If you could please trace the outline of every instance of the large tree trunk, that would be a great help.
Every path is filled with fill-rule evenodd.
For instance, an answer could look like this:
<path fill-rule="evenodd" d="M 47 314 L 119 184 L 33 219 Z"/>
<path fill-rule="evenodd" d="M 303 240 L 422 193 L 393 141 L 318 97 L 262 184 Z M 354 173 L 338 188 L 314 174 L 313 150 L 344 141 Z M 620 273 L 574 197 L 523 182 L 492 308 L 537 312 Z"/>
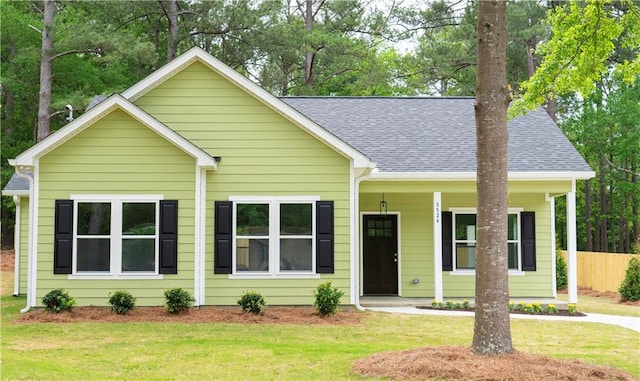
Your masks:
<path fill-rule="evenodd" d="M 638 192 L 632 192 L 632 212 L 633 230 L 631 240 L 631 245 L 637 244 L 639 246 L 638 249 L 640 249 L 640 236 L 639 234 L 640 230 L 639 201 Z M 633 185 L 633 189 L 637 189 L 638 179 L 637 170 L 638 168 L 636 164 L 634 163 L 631 168 L 633 173 L 632 176 L 631 181 Z"/>
<path fill-rule="evenodd" d="M 532 39 L 527 39 L 525 42 L 527 69 L 527 78 L 530 78 L 535 73 L 536 67 L 534 59 L 533 52 L 535 45 Z"/>
<path fill-rule="evenodd" d="M 591 182 L 588 178 L 585 185 L 585 223 L 586 245 L 586 251 L 593 252 L 593 237 L 591 219 Z"/>
<path fill-rule="evenodd" d="M 507 198 L 508 154 L 507 110 L 510 100 L 510 96 L 506 79 L 506 43 L 507 39 L 506 16 L 506 1 L 482 1 L 478 2 L 477 33 L 478 50 L 477 55 L 477 98 L 475 106 L 477 141 L 477 249 L 476 272 L 476 311 L 472 349 L 474 353 L 495 355 L 513 352 L 509 314 L 507 224 L 508 205 Z"/>
<path fill-rule="evenodd" d="M 177 0 L 168 0 L 169 5 L 166 11 L 167 13 L 169 32 L 167 37 L 168 41 L 167 50 L 167 62 L 169 62 L 176 58 L 177 53 L 178 39 L 178 11 Z"/>
<path fill-rule="evenodd" d="M 313 66 L 314 56 L 313 47 L 308 46 L 305 54 L 305 85 L 310 88 L 313 86 L 312 72 Z M 314 17 L 313 10 L 313 0 L 306 0 L 305 21 L 305 28 L 310 35 L 314 27 L 313 26 Z"/>
<path fill-rule="evenodd" d="M 43 18 L 44 24 L 42 32 L 42 47 L 40 73 L 39 107 L 38 114 L 38 125 L 37 129 L 36 140 L 40 141 L 49 135 L 50 131 L 50 115 L 49 110 L 52 94 L 52 64 L 54 33 L 54 23 L 55 5 L 54 0 L 44 0 L 44 16 Z"/>
<path fill-rule="evenodd" d="M 600 235 L 600 244 L 599 251 L 604 252 L 608 252 L 608 245 L 607 208 L 606 187 L 604 173 L 605 167 L 603 158 L 600 158 L 600 166 L 599 187 L 600 221 L 599 231 Z"/>

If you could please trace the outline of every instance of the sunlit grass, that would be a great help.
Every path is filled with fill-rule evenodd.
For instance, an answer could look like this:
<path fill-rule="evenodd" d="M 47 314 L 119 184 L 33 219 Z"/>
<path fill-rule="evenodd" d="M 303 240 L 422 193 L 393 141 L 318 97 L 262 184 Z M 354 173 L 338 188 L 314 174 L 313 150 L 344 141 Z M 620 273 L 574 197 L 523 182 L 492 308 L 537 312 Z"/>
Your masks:
<path fill-rule="evenodd" d="M 640 317 L 640 306 L 637 306 L 619 303 L 614 299 L 606 297 L 598 297 L 582 295 L 578 295 L 578 300 L 577 307 L 579 312 L 606 314 L 624 316 L 631 316 Z M 558 294 L 557 299 L 566 301 L 568 298 L 567 294 Z"/>
<path fill-rule="evenodd" d="M 292 380 L 360 380 L 359 376 L 349 373 L 353 360 L 378 352 L 409 349 L 423 346 L 470 345 L 473 329 L 473 319 L 469 317 L 413 316 L 366 312 L 361 324 L 352 326 L 314 326 L 246 324 L 114 323 L 18 324 L 14 323 L 26 301 L 23 297 L 17 298 L 3 293 L 1 308 L 2 379 L 93 380 L 116 379 L 188 379 L 254 380 L 269 379 Z M 519 351 L 616 367 L 640 377 L 640 366 L 637 360 L 640 356 L 640 334 L 623 328 L 600 324 L 575 322 L 556 322 L 512 319 L 513 344 Z M 587 298 L 580 296 L 580 310 L 590 309 L 585 302 Z M 619 311 L 606 306 L 606 314 Z M 637 307 L 621 306 L 625 312 Z M 11 273 L 2 272 L 3 281 Z M 605 298 L 596 298 L 595 305 Z"/>

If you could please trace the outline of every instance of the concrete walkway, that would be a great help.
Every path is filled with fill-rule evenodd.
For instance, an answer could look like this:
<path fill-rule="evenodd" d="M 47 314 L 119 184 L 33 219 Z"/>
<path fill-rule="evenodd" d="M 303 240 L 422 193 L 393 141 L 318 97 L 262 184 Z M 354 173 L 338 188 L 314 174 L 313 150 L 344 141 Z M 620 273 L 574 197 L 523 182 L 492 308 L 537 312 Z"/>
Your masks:
<path fill-rule="evenodd" d="M 532 319 L 552 321 L 561 321 L 584 322 L 600 323 L 614 325 L 640 332 L 640 317 L 620 316 L 615 315 L 595 314 L 590 313 L 585 316 L 563 316 L 541 315 L 513 314 L 509 315 L 514 319 Z M 409 306 L 399 306 L 395 307 L 366 307 L 367 310 L 381 312 L 407 314 L 422 315 L 457 316 L 473 317 L 475 312 L 461 311 L 441 310 L 425 309 L 421 309 Z"/>

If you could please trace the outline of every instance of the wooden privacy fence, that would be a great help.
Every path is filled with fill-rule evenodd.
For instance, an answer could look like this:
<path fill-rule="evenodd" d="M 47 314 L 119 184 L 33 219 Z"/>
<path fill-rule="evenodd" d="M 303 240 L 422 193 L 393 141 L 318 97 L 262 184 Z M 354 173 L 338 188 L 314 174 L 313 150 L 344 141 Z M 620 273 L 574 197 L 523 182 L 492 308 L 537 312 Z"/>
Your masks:
<path fill-rule="evenodd" d="M 630 254 L 605 253 L 599 252 L 579 252 L 577 254 L 577 286 L 584 287 L 599 291 L 607 291 L 618 292 L 618 289 L 624 278 L 627 267 L 632 255 Z M 561 251 L 562 256 L 567 260 L 567 251 Z"/>

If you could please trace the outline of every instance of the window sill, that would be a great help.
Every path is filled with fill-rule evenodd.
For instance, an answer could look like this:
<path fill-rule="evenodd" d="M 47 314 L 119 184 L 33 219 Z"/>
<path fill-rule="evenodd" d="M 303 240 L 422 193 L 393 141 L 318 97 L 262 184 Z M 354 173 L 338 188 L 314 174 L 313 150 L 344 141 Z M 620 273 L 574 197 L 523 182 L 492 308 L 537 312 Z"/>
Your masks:
<path fill-rule="evenodd" d="M 72 274 L 68 275 L 68 280 L 159 280 L 163 279 L 163 274 L 133 274 L 129 275 L 123 274 L 97 274 Z"/>
<path fill-rule="evenodd" d="M 456 276 L 475 276 L 475 270 L 458 270 L 454 271 L 449 271 L 449 275 Z M 526 274 L 524 271 L 516 270 L 509 270 L 508 273 L 509 276 L 523 276 Z"/>
<path fill-rule="evenodd" d="M 266 274 L 253 273 L 249 274 L 229 274 L 227 279 L 320 279 L 320 274 L 312 273 L 283 274 Z"/>

